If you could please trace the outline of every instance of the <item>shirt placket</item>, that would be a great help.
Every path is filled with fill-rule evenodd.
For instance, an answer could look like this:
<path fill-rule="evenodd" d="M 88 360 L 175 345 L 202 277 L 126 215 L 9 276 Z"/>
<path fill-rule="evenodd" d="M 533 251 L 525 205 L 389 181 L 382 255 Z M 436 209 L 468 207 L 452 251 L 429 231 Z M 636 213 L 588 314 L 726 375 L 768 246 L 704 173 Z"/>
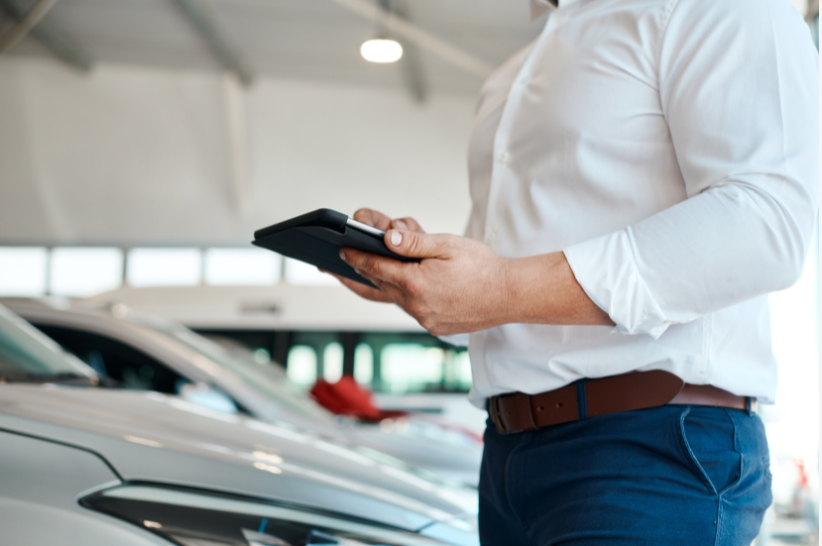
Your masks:
<path fill-rule="evenodd" d="M 529 84 L 534 67 L 541 58 L 545 43 L 558 27 L 561 21 L 561 16 L 557 10 L 550 15 L 542 32 L 520 68 L 510 88 L 499 124 L 495 134 L 493 148 L 493 159 L 484 230 L 484 242 L 493 249 L 498 240 L 499 232 L 499 215 L 492 213 L 498 201 L 499 195 L 506 180 L 510 180 L 512 174 L 510 166 L 512 159 L 512 154 L 509 147 L 512 126 L 521 102 L 522 96 Z"/>

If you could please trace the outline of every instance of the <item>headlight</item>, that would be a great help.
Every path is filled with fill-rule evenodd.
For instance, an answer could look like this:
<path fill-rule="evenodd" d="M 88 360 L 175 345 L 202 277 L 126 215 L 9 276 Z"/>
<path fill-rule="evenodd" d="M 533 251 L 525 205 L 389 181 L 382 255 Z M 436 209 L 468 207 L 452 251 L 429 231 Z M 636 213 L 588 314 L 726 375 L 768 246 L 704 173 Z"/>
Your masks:
<path fill-rule="evenodd" d="M 397 528 L 330 513 L 224 494 L 161 485 L 124 485 L 92 494 L 80 500 L 83 506 L 133 523 L 183 546 L 221 545 L 240 546 L 349 546 L 372 545 L 397 546 L 433 546 L 445 543 Z"/>

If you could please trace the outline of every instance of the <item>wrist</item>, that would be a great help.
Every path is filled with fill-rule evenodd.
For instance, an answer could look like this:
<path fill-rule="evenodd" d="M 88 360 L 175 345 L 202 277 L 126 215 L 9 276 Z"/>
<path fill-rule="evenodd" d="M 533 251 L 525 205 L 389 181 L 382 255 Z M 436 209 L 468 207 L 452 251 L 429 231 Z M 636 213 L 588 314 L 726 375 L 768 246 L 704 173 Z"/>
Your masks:
<path fill-rule="evenodd" d="M 573 275 L 562 252 L 557 252 L 530 257 L 506 259 L 504 267 L 505 302 L 504 323 L 527 323 L 560 324 L 567 323 L 569 309 L 564 297 L 568 291 L 566 286 Z"/>
<path fill-rule="evenodd" d="M 504 258 L 504 284 L 505 303 L 500 319 L 500 324 L 515 323 L 530 323 L 535 321 L 535 299 L 545 291 L 545 278 L 539 278 L 548 273 L 543 262 L 542 266 L 535 262 L 546 261 L 547 255 L 533 257 L 517 258 Z M 543 275 L 539 275 L 539 268 L 543 268 Z"/>
<path fill-rule="evenodd" d="M 501 277 L 497 285 L 501 287 L 501 297 L 496 314 L 494 318 L 498 325 L 500 325 L 517 322 L 516 317 L 517 313 L 516 308 L 516 291 L 514 285 L 516 273 L 515 269 L 517 268 L 516 259 L 508 258 L 501 258 L 502 264 L 500 269 Z"/>

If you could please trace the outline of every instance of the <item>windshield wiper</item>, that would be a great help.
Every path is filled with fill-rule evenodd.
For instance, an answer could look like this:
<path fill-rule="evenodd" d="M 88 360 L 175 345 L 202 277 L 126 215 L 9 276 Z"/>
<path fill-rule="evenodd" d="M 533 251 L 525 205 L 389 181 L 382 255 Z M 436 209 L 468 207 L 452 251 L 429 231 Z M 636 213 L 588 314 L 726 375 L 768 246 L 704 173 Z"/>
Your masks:
<path fill-rule="evenodd" d="M 94 386 L 98 385 L 98 379 L 80 374 L 70 372 L 52 373 L 42 373 L 11 371 L 2 371 L 0 374 L 0 383 L 35 383 L 39 384 L 46 383 L 55 383 L 81 385 L 90 385 Z"/>

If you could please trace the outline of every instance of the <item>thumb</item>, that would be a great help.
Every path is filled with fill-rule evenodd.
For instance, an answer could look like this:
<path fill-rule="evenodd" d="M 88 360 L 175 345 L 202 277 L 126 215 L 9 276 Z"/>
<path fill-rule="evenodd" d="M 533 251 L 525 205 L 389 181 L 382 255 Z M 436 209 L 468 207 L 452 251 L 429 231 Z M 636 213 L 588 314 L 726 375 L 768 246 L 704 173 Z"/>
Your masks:
<path fill-rule="evenodd" d="M 448 243 L 449 235 L 439 234 L 428 234 L 420 232 L 392 229 L 386 233 L 384 240 L 389 249 L 403 256 L 414 258 L 434 258 L 443 257 L 447 254 L 450 247 Z"/>

